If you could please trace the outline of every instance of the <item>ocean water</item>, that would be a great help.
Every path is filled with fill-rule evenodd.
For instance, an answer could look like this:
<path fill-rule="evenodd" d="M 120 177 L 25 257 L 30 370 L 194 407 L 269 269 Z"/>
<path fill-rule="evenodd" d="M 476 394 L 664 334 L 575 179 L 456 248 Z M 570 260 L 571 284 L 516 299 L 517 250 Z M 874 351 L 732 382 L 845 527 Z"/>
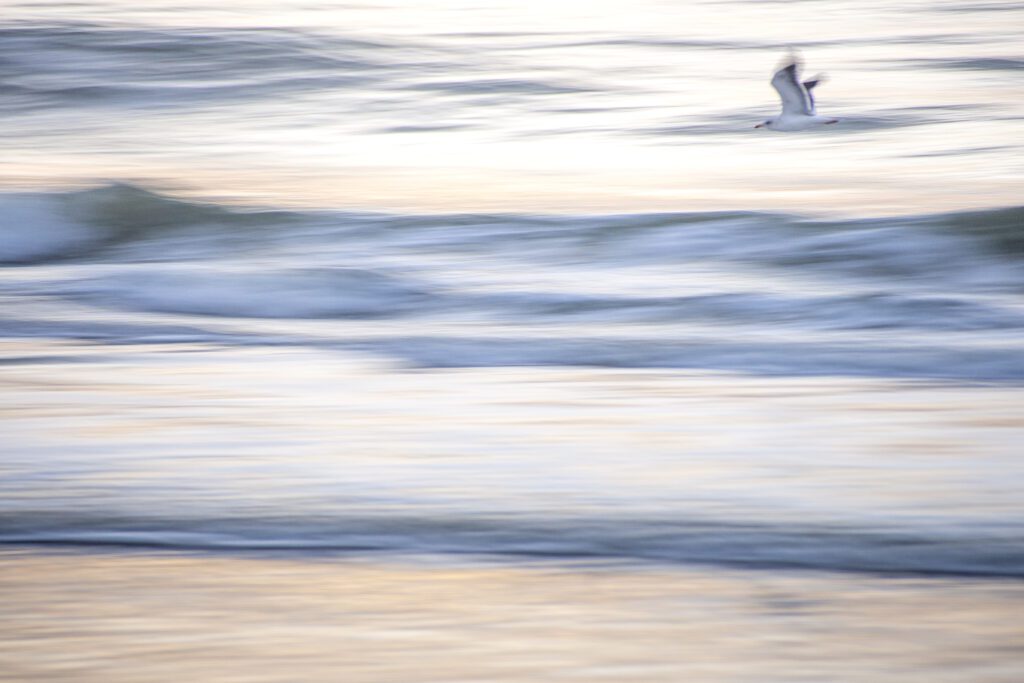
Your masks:
<path fill-rule="evenodd" d="M 1018 683 L 1024 676 L 1024 457 L 1024 112 L 1023 8 L 1012 2 L 487 1 L 54 2 L 13 0 L 0 15 L 0 222 L 0 681 L 350 681 L 354 683 L 839 682 Z M 817 103 L 840 124 L 796 135 L 753 129 L 778 108 L 769 75 L 790 48 L 802 52 L 809 73 L 828 72 Z"/>

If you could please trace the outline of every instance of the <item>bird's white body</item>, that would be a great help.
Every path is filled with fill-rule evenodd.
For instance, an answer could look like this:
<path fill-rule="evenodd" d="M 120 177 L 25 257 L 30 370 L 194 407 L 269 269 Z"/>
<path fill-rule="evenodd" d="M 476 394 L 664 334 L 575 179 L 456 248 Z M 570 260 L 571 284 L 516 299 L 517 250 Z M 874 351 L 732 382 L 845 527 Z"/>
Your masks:
<path fill-rule="evenodd" d="M 778 131 L 797 131 L 810 129 L 825 125 L 837 123 L 838 119 L 817 115 L 815 102 L 812 90 L 825 78 L 820 75 L 809 81 L 801 82 L 798 74 L 799 64 L 795 57 L 791 57 L 788 63 L 776 72 L 771 81 L 773 88 L 778 92 L 782 102 L 782 112 L 777 116 L 754 127 L 759 128 L 764 127 Z"/>
<path fill-rule="evenodd" d="M 784 113 L 762 125 L 772 130 L 789 132 L 790 131 L 798 131 L 836 123 L 839 120 L 829 117 L 814 115 L 805 115 L 801 114 L 787 115 Z"/>

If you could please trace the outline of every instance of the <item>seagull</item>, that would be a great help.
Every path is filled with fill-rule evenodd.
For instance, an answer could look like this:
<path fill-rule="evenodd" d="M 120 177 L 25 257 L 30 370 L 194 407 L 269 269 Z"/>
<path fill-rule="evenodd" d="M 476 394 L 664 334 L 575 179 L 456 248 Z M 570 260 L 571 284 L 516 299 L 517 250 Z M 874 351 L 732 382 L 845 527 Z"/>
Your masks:
<path fill-rule="evenodd" d="M 771 84 L 779 94 L 782 102 L 782 110 L 779 116 L 756 125 L 755 128 L 766 128 L 779 131 L 797 131 L 837 123 L 837 119 L 817 115 L 812 89 L 824 80 L 824 75 L 820 75 L 811 80 L 801 83 L 798 76 L 799 60 L 795 55 L 791 55 L 784 66 L 774 74 Z"/>

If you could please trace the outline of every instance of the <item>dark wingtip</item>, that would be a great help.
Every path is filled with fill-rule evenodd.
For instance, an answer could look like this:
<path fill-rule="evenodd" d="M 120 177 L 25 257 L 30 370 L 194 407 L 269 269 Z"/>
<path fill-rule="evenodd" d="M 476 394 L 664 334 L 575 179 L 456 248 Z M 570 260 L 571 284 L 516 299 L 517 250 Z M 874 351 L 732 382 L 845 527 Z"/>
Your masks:
<path fill-rule="evenodd" d="M 799 72 L 803 65 L 801 57 L 799 53 L 791 49 L 778 64 L 773 72 L 774 73 L 786 72 L 789 77 L 794 81 L 799 82 Z"/>

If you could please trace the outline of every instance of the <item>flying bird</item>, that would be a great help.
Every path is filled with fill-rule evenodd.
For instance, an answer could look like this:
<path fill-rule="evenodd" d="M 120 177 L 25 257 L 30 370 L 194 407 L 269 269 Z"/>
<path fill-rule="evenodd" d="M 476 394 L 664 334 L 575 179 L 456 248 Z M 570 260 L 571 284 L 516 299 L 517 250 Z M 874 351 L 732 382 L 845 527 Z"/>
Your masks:
<path fill-rule="evenodd" d="M 770 83 L 779 94 L 782 104 L 782 111 L 778 116 L 756 125 L 755 128 L 766 128 L 779 131 L 797 131 L 837 123 L 838 119 L 817 115 L 813 93 L 813 89 L 825 79 L 823 74 L 801 83 L 799 75 L 800 61 L 795 55 L 790 55 L 784 66 L 775 73 Z"/>

